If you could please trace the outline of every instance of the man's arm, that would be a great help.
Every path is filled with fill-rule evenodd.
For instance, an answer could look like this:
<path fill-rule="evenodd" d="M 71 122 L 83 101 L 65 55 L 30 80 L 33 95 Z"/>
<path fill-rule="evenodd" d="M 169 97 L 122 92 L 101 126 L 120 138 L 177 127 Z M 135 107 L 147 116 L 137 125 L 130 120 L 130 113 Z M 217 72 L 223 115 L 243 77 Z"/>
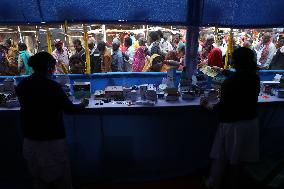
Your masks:
<path fill-rule="evenodd" d="M 66 94 L 61 87 L 62 86 L 58 86 L 58 91 L 59 99 L 58 99 L 64 112 L 69 113 L 74 113 L 78 112 L 82 110 L 88 105 L 89 101 L 84 99 L 80 104 L 73 104 L 67 96 Z"/>

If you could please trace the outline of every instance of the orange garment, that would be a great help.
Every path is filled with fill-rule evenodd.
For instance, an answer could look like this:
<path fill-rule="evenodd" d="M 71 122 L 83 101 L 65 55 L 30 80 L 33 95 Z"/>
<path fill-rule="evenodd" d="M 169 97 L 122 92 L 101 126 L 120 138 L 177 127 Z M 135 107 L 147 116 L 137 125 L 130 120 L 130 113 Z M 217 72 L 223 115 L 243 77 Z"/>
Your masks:
<path fill-rule="evenodd" d="M 18 53 L 18 52 L 17 48 L 11 47 L 10 47 L 6 55 L 7 63 L 8 61 L 8 66 L 7 75 L 17 75 L 19 74 L 18 69 L 18 64 L 16 58 L 16 57 Z"/>
<path fill-rule="evenodd" d="M 167 71 L 169 68 L 169 66 L 165 64 L 164 63 L 161 69 L 161 72 L 167 72 Z"/>

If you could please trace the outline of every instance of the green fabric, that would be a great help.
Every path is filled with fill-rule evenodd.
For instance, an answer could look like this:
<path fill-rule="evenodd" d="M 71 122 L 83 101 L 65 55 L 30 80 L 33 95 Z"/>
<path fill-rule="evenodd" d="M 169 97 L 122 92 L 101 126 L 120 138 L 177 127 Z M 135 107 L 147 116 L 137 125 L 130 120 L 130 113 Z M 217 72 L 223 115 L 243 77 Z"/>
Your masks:
<path fill-rule="evenodd" d="M 23 65 L 25 70 L 24 75 L 31 75 L 33 72 L 32 68 L 29 66 L 28 65 L 28 61 L 30 57 L 29 53 L 26 51 L 20 51 L 19 54 L 23 62 Z"/>

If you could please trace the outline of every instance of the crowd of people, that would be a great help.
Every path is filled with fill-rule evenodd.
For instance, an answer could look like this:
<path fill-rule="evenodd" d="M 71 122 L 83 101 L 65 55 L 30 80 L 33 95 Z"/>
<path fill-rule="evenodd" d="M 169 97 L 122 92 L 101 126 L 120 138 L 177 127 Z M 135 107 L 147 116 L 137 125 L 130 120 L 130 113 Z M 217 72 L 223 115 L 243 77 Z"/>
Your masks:
<path fill-rule="evenodd" d="M 259 33 L 257 38 L 247 37 L 243 36 L 238 39 L 233 39 L 232 43 L 233 51 L 241 47 L 245 47 L 250 49 L 254 52 L 255 56 L 255 60 L 257 63 L 258 69 L 265 70 L 284 70 L 284 36 L 277 33 L 277 35 L 269 33 Z M 201 40 L 199 46 L 199 59 L 200 61 L 198 66 L 201 67 L 204 65 L 212 66 L 210 67 L 224 68 L 225 64 L 225 58 L 227 50 L 228 44 L 229 39 L 225 37 L 221 39 L 219 43 L 215 42 L 215 38 L 213 35 L 209 35 Z M 231 64 L 229 60 L 228 65 Z"/>
<path fill-rule="evenodd" d="M 161 31 L 154 31 L 149 33 L 148 39 L 147 41 L 143 33 L 139 34 L 136 38 L 132 33 L 126 36 L 121 40 L 118 35 L 112 40 L 112 44 L 110 45 L 103 41 L 96 42 L 95 38 L 89 38 L 88 45 L 90 53 L 90 60 L 91 73 L 121 72 L 166 72 L 168 66 L 175 66 L 180 71 L 184 65 L 185 45 L 182 41 L 182 36 L 178 35 L 174 36 L 173 44 L 165 37 Z M 86 63 L 85 49 L 82 46 L 81 41 L 77 39 L 72 42 L 76 51 L 69 59 L 69 65 L 65 65 L 70 67 L 70 73 L 77 74 L 85 73 Z M 62 67 L 62 61 L 54 56 L 57 61 L 57 66 Z M 60 69 L 56 69 L 58 74 Z M 57 48 L 56 53 L 60 50 Z M 62 45 L 60 47 L 62 50 Z"/>
<path fill-rule="evenodd" d="M 112 41 L 107 43 L 101 40 L 97 42 L 92 36 L 88 41 L 88 50 L 90 53 L 90 61 L 91 73 L 122 72 L 166 72 L 169 66 L 181 71 L 185 64 L 185 42 L 182 35 L 178 33 L 169 37 L 160 30 L 149 32 L 147 40 L 143 32 L 135 36 L 132 32 L 128 34 L 122 39 L 117 34 Z M 240 47 L 246 47 L 252 49 L 255 54 L 255 59 L 259 69 L 265 69 L 280 70 L 284 69 L 284 36 L 278 35 L 276 36 L 269 33 L 260 33 L 257 38 L 243 37 L 237 40 L 233 40 L 233 49 L 235 50 Z M 55 74 L 82 74 L 86 73 L 86 50 L 83 46 L 81 40 L 77 39 L 73 40 L 74 54 L 67 48 L 62 40 L 56 39 L 54 43 L 55 50 L 51 53 L 56 60 L 56 65 Z M 32 70 L 27 63 L 31 54 L 27 49 L 27 45 L 20 42 L 17 46 L 12 44 L 12 42 L 9 38 L 4 44 L 0 45 L 0 75 L 30 75 Z M 225 57 L 229 41 L 228 36 L 224 36 L 221 40 L 216 41 L 216 36 L 212 35 L 201 35 L 200 39 L 198 52 L 199 56 L 198 65 L 199 68 L 205 65 L 221 69 L 225 68 Z"/>
<path fill-rule="evenodd" d="M 18 43 L 17 47 L 14 46 L 11 39 L 7 39 L 4 43 L 0 45 L 0 75 L 29 75 L 32 73 L 32 69 L 28 65 L 28 60 L 32 54 L 27 50 L 27 46 L 24 42 L 23 44 L 22 42 Z"/>
<path fill-rule="evenodd" d="M 149 33 L 148 40 L 145 37 L 144 33 L 139 34 L 135 37 L 133 33 L 128 34 L 121 40 L 118 35 L 113 39 L 111 43 L 107 43 L 103 41 L 97 41 L 92 37 L 88 39 L 88 50 L 90 53 L 90 61 L 91 73 L 122 72 L 165 72 L 169 63 L 176 66 L 180 71 L 184 65 L 185 45 L 182 41 L 182 36 L 179 34 L 174 35 L 172 42 L 164 36 L 162 31 L 154 31 Z M 81 40 L 77 39 L 73 40 L 74 54 L 65 46 L 63 41 L 57 38 L 54 42 L 55 48 L 51 55 L 56 59 L 56 65 L 55 74 L 82 74 L 86 73 L 86 51 Z M 30 75 L 33 69 L 28 66 L 27 61 L 32 54 L 27 50 L 27 46 L 23 43 L 19 43 L 18 45 L 12 45 L 12 40 L 9 39 L 4 45 L 0 46 L 1 58 L 0 62 L 1 66 L 0 75 Z"/>

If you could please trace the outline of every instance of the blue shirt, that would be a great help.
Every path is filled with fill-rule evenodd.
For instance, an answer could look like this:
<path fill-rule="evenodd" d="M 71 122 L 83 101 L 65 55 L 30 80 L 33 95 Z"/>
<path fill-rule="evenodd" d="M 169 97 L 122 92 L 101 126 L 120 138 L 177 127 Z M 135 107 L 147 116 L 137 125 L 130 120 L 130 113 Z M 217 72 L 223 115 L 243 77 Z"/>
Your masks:
<path fill-rule="evenodd" d="M 121 50 L 116 50 L 118 51 L 114 51 L 112 57 L 112 71 L 115 72 L 121 72 L 125 71 L 123 69 L 124 64 L 123 66 L 124 62 L 123 57 Z"/>

